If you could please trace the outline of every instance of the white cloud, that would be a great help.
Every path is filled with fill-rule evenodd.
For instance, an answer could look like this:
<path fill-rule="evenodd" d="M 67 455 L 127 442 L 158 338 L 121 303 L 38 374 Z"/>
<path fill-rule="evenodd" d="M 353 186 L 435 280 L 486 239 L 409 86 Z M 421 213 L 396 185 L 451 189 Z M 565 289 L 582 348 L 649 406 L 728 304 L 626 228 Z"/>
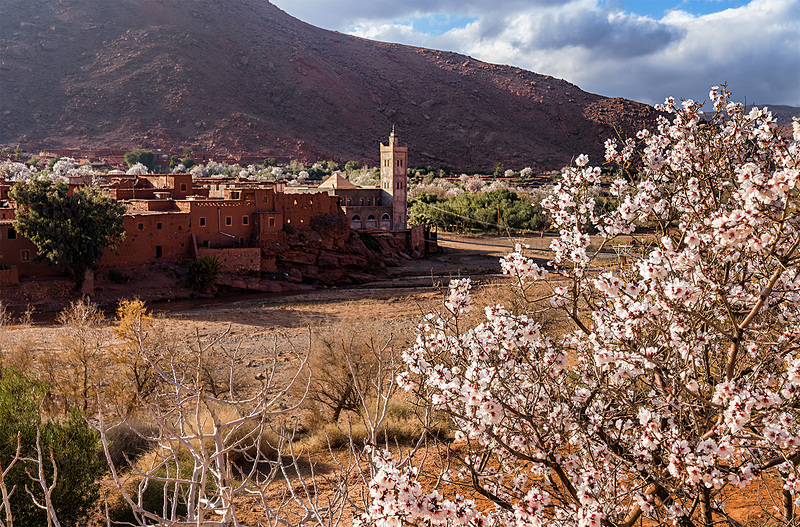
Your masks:
<path fill-rule="evenodd" d="M 610 96 L 619 96 L 650 103 L 661 102 L 667 96 L 704 99 L 711 85 L 727 82 L 737 100 L 767 104 L 788 104 L 800 106 L 800 0 L 753 0 L 745 6 L 698 16 L 679 10 L 671 10 L 660 20 L 623 12 L 617 2 L 599 2 L 595 0 L 495 0 L 491 3 L 480 0 L 412 0 L 402 3 L 386 0 L 350 0 L 343 2 L 327 0 L 294 0 L 284 7 L 294 16 L 322 26 L 302 13 L 311 8 L 318 14 L 331 13 L 339 26 L 323 25 L 372 39 L 456 51 L 488 62 L 514 65 L 540 73 L 563 78 L 587 91 Z M 474 17 L 475 21 L 434 36 L 414 30 L 414 20 L 433 14 L 452 14 Z"/>

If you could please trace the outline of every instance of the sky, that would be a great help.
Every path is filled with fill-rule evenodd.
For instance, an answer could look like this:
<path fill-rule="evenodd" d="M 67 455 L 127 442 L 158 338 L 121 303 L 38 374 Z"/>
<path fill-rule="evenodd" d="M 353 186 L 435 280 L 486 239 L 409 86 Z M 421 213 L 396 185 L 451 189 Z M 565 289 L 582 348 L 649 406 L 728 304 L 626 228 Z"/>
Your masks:
<path fill-rule="evenodd" d="M 270 0 L 290 15 L 316 26 L 371 39 L 457 52 L 491 63 L 506 64 L 567 80 L 585 91 L 611 97 L 622 97 L 650 104 L 661 103 L 667 97 L 705 101 L 711 86 L 727 83 L 734 100 L 747 103 L 800 106 L 800 0 Z"/>

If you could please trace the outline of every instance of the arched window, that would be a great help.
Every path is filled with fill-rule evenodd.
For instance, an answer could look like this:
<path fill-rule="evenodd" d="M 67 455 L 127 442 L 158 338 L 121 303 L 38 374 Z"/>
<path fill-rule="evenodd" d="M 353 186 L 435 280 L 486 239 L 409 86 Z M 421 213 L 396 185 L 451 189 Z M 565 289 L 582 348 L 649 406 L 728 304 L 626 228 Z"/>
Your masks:
<path fill-rule="evenodd" d="M 361 229 L 362 227 L 362 222 L 360 216 L 356 214 L 352 216 L 350 223 L 350 228 L 353 229 Z"/>
<path fill-rule="evenodd" d="M 391 228 L 391 221 L 390 216 L 386 213 L 385 213 L 381 216 L 380 225 L 380 229 L 386 230 L 390 230 Z"/>
<path fill-rule="evenodd" d="M 376 228 L 377 224 L 375 216 L 372 214 L 370 214 L 367 219 L 366 222 L 365 227 L 368 228 Z"/>

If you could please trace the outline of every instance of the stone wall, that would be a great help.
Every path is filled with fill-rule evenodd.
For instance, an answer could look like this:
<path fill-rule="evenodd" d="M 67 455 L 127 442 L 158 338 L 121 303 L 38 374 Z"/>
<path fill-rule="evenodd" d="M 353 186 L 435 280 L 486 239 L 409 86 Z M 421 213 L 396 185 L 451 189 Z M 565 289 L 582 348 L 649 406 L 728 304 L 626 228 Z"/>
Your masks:
<path fill-rule="evenodd" d="M 200 257 L 207 255 L 212 255 L 217 257 L 222 264 L 224 273 L 251 275 L 257 276 L 261 273 L 262 261 L 261 248 L 227 248 L 223 249 L 201 248 L 199 250 Z"/>

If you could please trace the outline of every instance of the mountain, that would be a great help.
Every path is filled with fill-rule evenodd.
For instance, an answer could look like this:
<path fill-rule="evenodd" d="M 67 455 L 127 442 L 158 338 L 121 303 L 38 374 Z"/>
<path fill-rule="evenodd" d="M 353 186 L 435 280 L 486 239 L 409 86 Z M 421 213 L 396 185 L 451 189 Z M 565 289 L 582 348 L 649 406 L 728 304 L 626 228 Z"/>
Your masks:
<path fill-rule="evenodd" d="M 285 160 L 353 159 L 376 165 L 378 145 L 395 125 L 402 141 L 409 144 L 411 165 L 447 165 L 457 169 L 493 168 L 498 161 L 508 168 L 558 169 L 582 151 L 601 163 L 605 138 L 631 133 L 652 122 L 656 111 L 640 103 L 590 94 L 565 81 L 508 66 L 488 64 L 463 55 L 367 40 L 317 28 L 295 19 L 265 0 L 3 0 L 0 9 L 0 145 L 30 148 L 160 148 L 178 150 L 187 147 L 221 153 L 256 153 Z"/>

